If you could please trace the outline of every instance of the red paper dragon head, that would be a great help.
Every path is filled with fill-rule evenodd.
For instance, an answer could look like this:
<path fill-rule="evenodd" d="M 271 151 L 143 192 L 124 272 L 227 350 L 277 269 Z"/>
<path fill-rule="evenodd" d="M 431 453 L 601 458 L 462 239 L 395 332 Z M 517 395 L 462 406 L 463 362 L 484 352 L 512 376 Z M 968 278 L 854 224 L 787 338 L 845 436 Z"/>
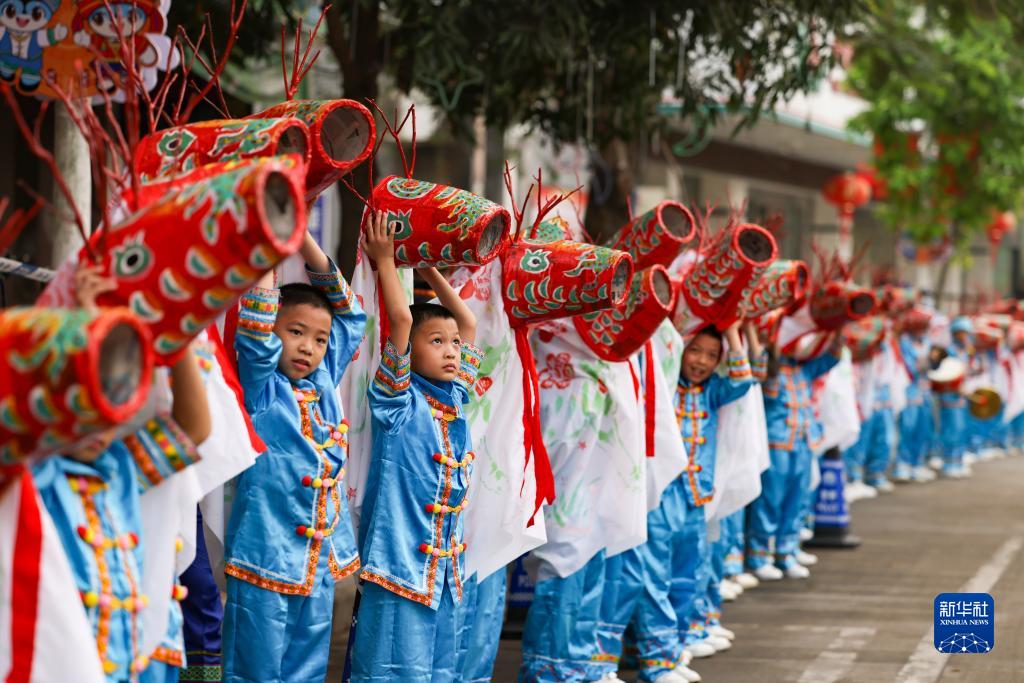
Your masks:
<path fill-rule="evenodd" d="M 4 372 L 0 373 L 0 468 L 28 457 L 53 452 L 68 446 L 90 434 L 127 421 L 142 407 L 148 396 L 154 360 L 148 328 L 125 309 L 106 309 L 95 315 L 83 309 L 39 308 L 9 308 L 0 312 L 0 353 L 6 361 Z"/>
<path fill-rule="evenodd" d="M 618 231 L 609 246 L 628 252 L 632 256 L 636 270 L 645 269 L 653 265 L 660 265 L 668 267 L 688 244 L 694 244 L 699 236 L 697 224 L 691 212 L 682 204 L 672 201 L 663 201 L 652 209 L 638 216 Z"/>
<path fill-rule="evenodd" d="M 228 171 L 216 173 L 196 182 L 182 182 L 175 191 L 141 209 L 118 226 L 94 233 L 78 260 L 87 260 L 89 247 L 98 255 L 102 274 L 116 279 L 117 289 L 99 296 L 98 303 L 104 306 L 125 306 L 145 321 L 151 331 L 159 364 L 173 364 L 190 340 L 249 288 L 261 275 L 297 249 L 303 237 L 307 214 L 303 197 L 303 168 L 289 160 L 271 157 L 244 162 Z M 71 263 L 42 294 L 40 305 L 70 305 Z"/>
<path fill-rule="evenodd" d="M 389 176 L 379 182 L 373 190 L 371 202 L 373 209 L 385 211 L 388 224 L 395 228 L 395 265 L 414 267 L 460 265 L 482 265 L 500 256 L 509 245 L 510 215 L 505 208 L 473 193 L 453 187 L 397 176 Z"/>

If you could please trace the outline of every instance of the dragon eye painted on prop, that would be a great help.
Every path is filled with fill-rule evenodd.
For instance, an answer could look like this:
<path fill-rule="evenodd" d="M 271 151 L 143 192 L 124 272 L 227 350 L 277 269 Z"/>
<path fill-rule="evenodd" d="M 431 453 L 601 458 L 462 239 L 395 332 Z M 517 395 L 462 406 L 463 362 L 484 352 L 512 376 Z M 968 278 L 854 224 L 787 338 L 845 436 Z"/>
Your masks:
<path fill-rule="evenodd" d="M 632 259 L 627 252 L 564 239 L 568 232 L 553 219 L 541 223 L 532 238 L 522 238 L 510 247 L 502 260 L 502 282 L 505 308 L 511 325 L 515 327 L 596 311 L 623 304 L 626 300 L 633 271 Z"/>
<path fill-rule="evenodd" d="M 260 276 L 298 248 L 305 230 L 306 208 L 303 198 L 303 167 L 292 159 L 272 157 L 197 169 L 196 173 L 174 181 L 170 191 L 107 232 L 95 232 L 90 241 L 94 253 L 99 253 L 102 273 L 117 280 L 117 289 L 99 296 L 98 303 L 104 306 L 126 306 L 149 325 L 159 365 L 173 364 L 190 340 L 258 280 Z M 43 293 L 39 304 L 52 306 L 71 305 L 70 277 L 74 264 L 67 264 Z M 88 258 L 84 247 L 78 260 Z"/>
<path fill-rule="evenodd" d="M 395 237 L 395 261 L 397 266 L 418 267 L 445 265 L 482 265 L 500 256 L 508 248 L 510 217 L 506 209 L 482 197 L 458 188 L 397 176 L 389 176 L 378 183 L 373 190 L 371 204 L 375 210 L 385 211 L 388 222 L 400 228 Z"/>
<path fill-rule="evenodd" d="M 142 406 L 148 397 L 154 360 L 149 329 L 125 309 L 106 309 L 95 315 L 81 309 L 35 308 L 12 308 L 0 312 L 0 468 L 26 458 L 60 450 L 91 434 L 129 420 Z"/>

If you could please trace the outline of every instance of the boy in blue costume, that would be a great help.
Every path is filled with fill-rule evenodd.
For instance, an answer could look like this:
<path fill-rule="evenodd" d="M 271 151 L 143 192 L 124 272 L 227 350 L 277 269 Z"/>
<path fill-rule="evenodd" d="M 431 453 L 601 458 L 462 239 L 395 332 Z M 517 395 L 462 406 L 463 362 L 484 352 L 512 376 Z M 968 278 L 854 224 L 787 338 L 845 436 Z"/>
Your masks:
<path fill-rule="evenodd" d="M 940 434 L 940 442 L 943 452 L 942 475 L 951 478 L 962 478 L 968 476 L 968 471 L 963 464 L 963 456 L 969 445 L 967 398 L 958 391 L 949 391 L 938 394 Z M 951 324 L 950 330 L 953 337 L 953 343 L 949 350 L 949 355 L 958 359 L 964 364 L 969 375 L 974 355 L 971 339 L 973 332 L 973 323 L 967 317 L 958 317 Z"/>
<path fill-rule="evenodd" d="M 209 435 L 210 421 L 203 381 L 191 348 L 170 370 L 173 392 L 172 414 L 151 419 L 138 431 L 121 439 L 115 439 L 117 427 L 98 434 L 72 454 L 47 458 L 34 467 L 33 475 L 40 498 L 53 520 L 76 581 L 88 619 L 93 628 L 100 660 L 109 681 L 135 681 L 151 666 L 149 654 L 137 651 L 137 644 L 142 640 L 140 612 L 148 605 L 149 597 L 141 593 L 143 555 L 142 551 L 140 494 L 198 460 L 195 446 Z M 96 269 L 85 267 L 76 274 L 76 295 L 81 308 L 94 312 L 96 296 L 113 288 L 113 282 L 98 276 Z M 172 604 L 170 620 L 180 622 L 180 610 Z M 170 669 L 162 680 L 176 680 L 177 669 Z"/>
<path fill-rule="evenodd" d="M 808 361 L 798 361 L 785 355 L 778 360 L 764 385 L 764 399 L 771 463 L 769 469 L 762 473 L 762 493 L 748 508 L 747 531 L 748 547 L 747 564 L 759 580 L 778 580 L 784 575 L 790 578 L 807 578 L 810 571 L 798 563 L 799 537 L 812 470 L 814 451 L 822 439 L 822 428 L 814 413 L 811 397 L 811 383 L 838 364 L 838 334 L 831 349 L 823 355 Z"/>
<path fill-rule="evenodd" d="M 227 600 L 224 611 L 223 642 L 224 682 L 322 681 L 326 673 L 331 630 L 334 583 L 358 570 L 359 562 L 342 480 L 347 456 L 347 427 L 335 389 L 364 334 L 365 315 L 337 268 L 307 233 L 300 249 L 311 284 L 290 284 L 274 290 L 271 272 L 242 298 L 235 344 L 245 407 L 268 450 L 240 475 L 226 537 Z"/>
<path fill-rule="evenodd" d="M 927 328 L 912 332 L 906 331 L 900 335 L 899 341 L 902 358 L 911 380 L 907 390 L 907 403 L 899 417 L 899 441 L 896 464 L 893 474 L 894 481 L 929 481 L 935 477 L 925 465 L 933 439 L 934 424 L 932 396 L 927 376 L 929 368 L 929 344 L 926 336 Z"/>
<path fill-rule="evenodd" d="M 356 619 L 351 676 L 353 683 L 372 681 L 452 681 L 461 680 L 466 648 L 460 637 L 463 631 L 463 510 L 469 501 L 467 493 L 473 456 L 468 425 L 461 405 L 468 403 L 482 357 L 474 342 L 476 318 L 447 282 L 433 267 L 419 270 L 442 304 L 408 305 L 394 262 L 394 233 L 381 214 L 376 214 L 367 226 L 363 252 L 376 263 L 389 332 L 380 365 L 367 393 L 372 414 L 373 447 L 359 532 L 362 594 Z"/>
<path fill-rule="evenodd" d="M 704 506 L 712 500 L 716 455 L 717 411 L 723 406 L 742 397 L 756 381 L 739 335 L 739 324 L 733 324 L 724 335 L 728 344 L 727 377 L 712 374 L 723 356 L 722 336 L 710 327 L 702 330 L 685 346 L 675 405 L 681 435 L 689 453 L 688 469 L 672 486 L 685 502 L 685 518 L 673 543 L 671 551 L 669 599 L 675 613 L 679 636 L 684 646 L 696 657 L 708 656 L 729 646 L 727 639 L 711 635 L 707 629 L 710 608 L 707 598 L 711 576 L 711 560 Z M 748 330 L 754 354 L 761 356 L 753 327 Z M 643 628 L 638 624 L 638 633 L 645 630 L 656 632 L 655 627 Z"/>
<path fill-rule="evenodd" d="M 749 361 L 742 349 L 737 324 L 727 330 L 725 336 L 729 346 L 727 378 L 714 374 L 724 351 L 722 335 L 713 328 L 701 329 L 683 349 L 682 367 L 674 401 L 680 432 L 689 454 L 689 463 L 685 472 L 666 488 L 656 508 L 647 514 L 647 543 L 623 555 L 637 554 L 639 571 L 626 572 L 622 581 L 628 582 L 632 576 L 639 584 L 636 597 L 622 587 L 617 591 L 634 599 L 633 624 L 637 643 L 640 680 L 670 683 L 699 680 L 699 676 L 685 667 L 684 646 L 712 654 L 717 650 L 705 641 L 709 635 L 703 630 L 703 597 L 708 590 L 710 560 L 706 522 L 702 506 L 711 501 L 714 478 L 717 411 L 725 404 L 742 396 L 754 383 Z"/>

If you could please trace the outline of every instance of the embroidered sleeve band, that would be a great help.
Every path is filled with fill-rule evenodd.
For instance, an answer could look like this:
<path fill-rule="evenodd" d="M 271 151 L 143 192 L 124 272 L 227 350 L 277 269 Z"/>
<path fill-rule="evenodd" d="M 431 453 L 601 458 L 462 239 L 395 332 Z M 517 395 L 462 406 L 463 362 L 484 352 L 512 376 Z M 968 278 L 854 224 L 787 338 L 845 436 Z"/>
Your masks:
<path fill-rule="evenodd" d="M 314 272 L 307 267 L 306 272 L 312 286 L 321 291 L 329 300 L 336 314 L 346 314 L 351 312 L 353 297 L 350 287 L 338 269 L 334 261 L 330 259 L 331 271 L 326 273 Z"/>
<path fill-rule="evenodd" d="M 763 351 L 757 358 L 751 362 L 751 370 L 754 377 L 759 381 L 764 381 L 767 377 L 767 370 L 768 356 L 767 351 Z"/>
<path fill-rule="evenodd" d="M 411 372 L 410 367 L 411 352 L 401 354 L 389 339 L 382 353 L 381 361 L 373 381 L 380 391 L 386 395 L 393 396 L 407 390 L 410 385 Z"/>
<path fill-rule="evenodd" d="M 739 352 L 740 353 L 729 351 L 727 363 L 729 372 L 729 378 L 733 380 L 740 380 L 752 378 L 752 372 L 750 363 L 745 353 Z"/>
<path fill-rule="evenodd" d="M 138 431 L 124 439 L 125 444 L 130 452 L 139 470 L 140 491 L 144 491 L 158 484 L 171 475 L 197 462 L 200 458 L 194 445 L 188 437 L 170 417 L 159 416 L 150 420 Z"/>
<path fill-rule="evenodd" d="M 269 339 L 276 319 L 279 306 L 279 291 L 275 289 L 267 289 L 254 287 L 241 297 L 237 333 L 261 341 Z"/>
<path fill-rule="evenodd" d="M 466 343 L 462 345 L 460 369 L 458 373 L 457 380 L 464 385 L 468 392 L 472 389 L 480 370 L 481 363 L 484 357 L 483 351 L 478 347 L 470 343 Z"/>

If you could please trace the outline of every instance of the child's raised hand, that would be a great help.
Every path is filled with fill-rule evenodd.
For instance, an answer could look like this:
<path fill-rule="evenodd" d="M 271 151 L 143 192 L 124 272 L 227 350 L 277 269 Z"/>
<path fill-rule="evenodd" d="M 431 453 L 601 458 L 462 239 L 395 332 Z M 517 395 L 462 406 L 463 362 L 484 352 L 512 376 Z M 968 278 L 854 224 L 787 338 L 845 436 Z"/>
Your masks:
<path fill-rule="evenodd" d="M 91 313 L 97 313 L 99 308 L 95 300 L 102 294 L 117 289 L 117 283 L 113 278 L 101 276 L 99 266 L 90 265 L 86 262 L 81 262 L 77 268 L 74 281 L 75 287 L 75 297 L 79 307 Z"/>
<path fill-rule="evenodd" d="M 363 237 L 363 247 L 367 255 L 376 262 L 394 258 L 394 234 L 389 225 L 384 211 L 374 211 L 369 215 Z"/>
<path fill-rule="evenodd" d="M 743 349 L 742 342 L 739 333 L 744 321 L 740 319 L 735 321 L 724 331 L 724 335 L 729 346 L 729 351 L 738 352 Z"/>

